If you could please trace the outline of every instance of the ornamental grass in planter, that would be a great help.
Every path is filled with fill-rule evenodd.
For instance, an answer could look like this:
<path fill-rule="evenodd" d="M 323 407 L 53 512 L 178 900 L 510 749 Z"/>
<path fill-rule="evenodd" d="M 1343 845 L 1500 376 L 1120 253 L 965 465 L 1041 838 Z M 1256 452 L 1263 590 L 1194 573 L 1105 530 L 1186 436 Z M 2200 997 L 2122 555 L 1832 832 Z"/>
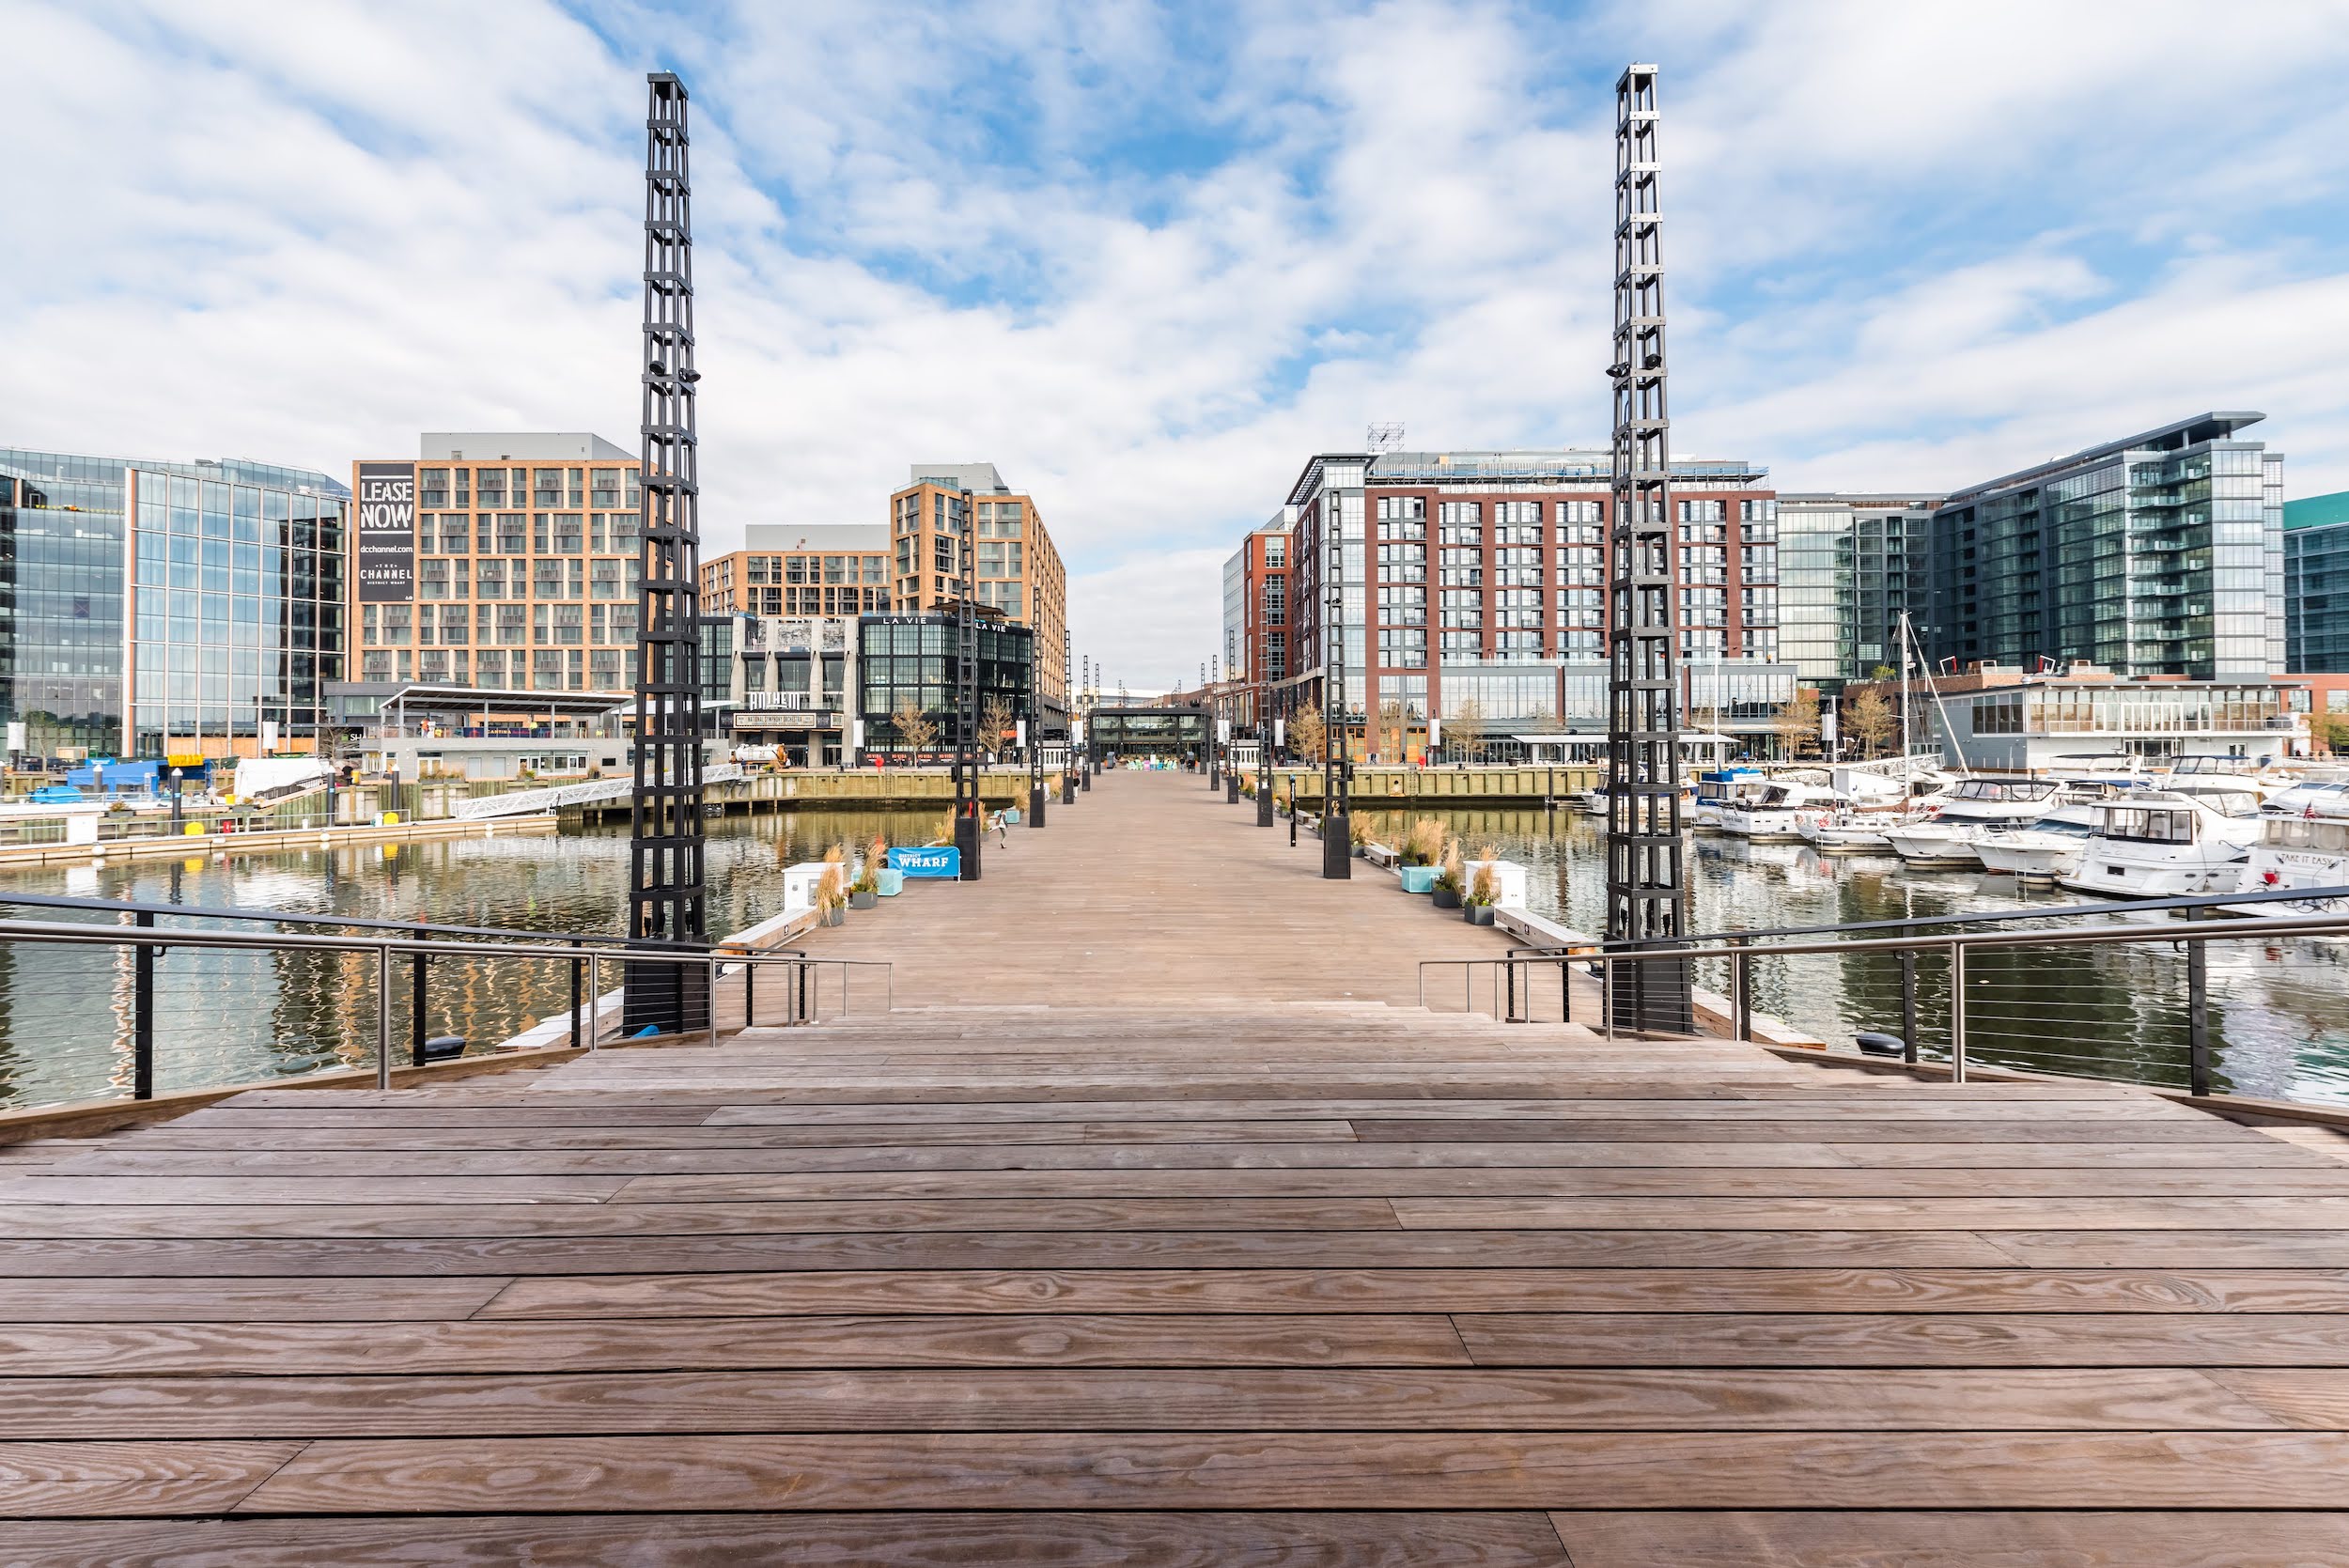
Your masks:
<path fill-rule="evenodd" d="M 1440 909 L 1459 908 L 1462 903 L 1463 866 L 1456 842 L 1447 843 L 1440 866 L 1431 887 L 1434 907 Z"/>
<path fill-rule="evenodd" d="M 849 908 L 857 909 L 870 909 L 876 906 L 879 895 L 879 872 L 886 858 L 886 844 L 878 837 L 867 846 L 856 877 L 848 890 Z"/>
<path fill-rule="evenodd" d="M 1463 918 L 1471 924 L 1489 925 L 1493 924 L 1493 908 L 1499 895 L 1499 880 L 1492 864 L 1480 864 L 1463 899 Z"/>
<path fill-rule="evenodd" d="M 1423 816 L 1414 822 L 1404 837 L 1400 851 L 1399 879 L 1404 892 L 1413 893 L 1427 893 L 1432 890 L 1449 836 L 1443 823 L 1431 816 Z"/>
<path fill-rule="evenodd" d="M 844 846 L 836 844 L 824 856 L 824 867 L 814 893 L 821 925 L 834 926 L 844 924 L 845 910 L 849 895 Z"/>

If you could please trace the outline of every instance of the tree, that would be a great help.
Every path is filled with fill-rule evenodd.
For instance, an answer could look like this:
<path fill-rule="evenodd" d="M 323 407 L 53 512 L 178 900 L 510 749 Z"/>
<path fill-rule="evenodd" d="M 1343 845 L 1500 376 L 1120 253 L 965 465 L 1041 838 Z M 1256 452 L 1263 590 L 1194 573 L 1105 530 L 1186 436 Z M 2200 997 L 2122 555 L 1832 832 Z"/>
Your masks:
<path fill-rule="evenodd" d="M 1773 726 L 1788 756 L 1797 756 L 1818 749 L 1821 736 L 1821 717 L 1818 697 L 1814 690 L 1801 688 L 1790 701 L 1778 708 L 1773 719 Z"/>
<path fill-rule="evenodd" d="M 900 743 L 905 750 L 916 755 L 928 751 L 938 737 L 939 726 L 927 717 L 914 698 L 908 696 L 901 699 L 891 714 L 892 725 Z"/>
<path fill-rule="evenodd" d="M 1486 748 L 1485 721 L 1480 703 L 1471 698 L 1459 705 L 1444 725 L 1444 731 L 1450 744 L 1458 754 L 1470 761 L 1481 759 Z"/>
<path fill-rule="evenodd" d="M 2310 714 L 2309 722 L 2310 734 L 2316 746 L 2326 753 L 2335 755 L 2349 753 L 2349 715 L 2325 712 Z"/>
<path fill-rule="evenodd" d="M 1308 703 L 1291 717 L 1286 727 L 1287 741 L 1293 753 L 1299 758 L 1317 764 L 1323 760 L 1327 736 L 1326 725 L 1318 703 Z"/>
<path fill-rule="evenodd" d="M 1015 732 L 1016 717 L 1012 705 L 1008 699 L 1000 694 L 989 696 L 982 706 L 980 732 L 983 749 L 991 753 L 1001 750 L 1005 737 Z"/>
<path fill-rule="evenodd" d="M 1880 753 L 1894 742 L 1898 731 L 1898 716 L 1893 703 L 1880 686 L 1870 686 L 1861 690 L 1844 703 L 1843 732 L 1870 753 Z"/>

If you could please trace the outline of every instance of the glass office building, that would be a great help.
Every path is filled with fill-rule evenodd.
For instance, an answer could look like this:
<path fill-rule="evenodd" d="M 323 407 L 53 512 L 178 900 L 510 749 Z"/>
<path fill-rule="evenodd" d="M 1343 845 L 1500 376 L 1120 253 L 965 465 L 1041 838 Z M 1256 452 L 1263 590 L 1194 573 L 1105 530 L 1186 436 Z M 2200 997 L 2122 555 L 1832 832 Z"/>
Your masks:
<path fill-rule="evenodd" d="M 1925 637 L 1928 658 L 2034 669 L 2085 661 L 2124 675 L 2168 675 L 2205 680 L 2263 679 L 2285 670 L 2282 456 L 2237 433 L 2264 417 L 2255 411 L 2203 414 L 1953 493 L 1934 515 L 1930 551 L 1931 615 Z"/>
<path fill-rule="evenodd" d="M 857 687 L 866 751 L 883 751 L 897 743 L 894 715 L 909 701 L 940 728 L 934 750 L 951 747 L 961 660 L 957 649 L 958 628 L 953 615 L 863 616 L 857 624 Z M 977 700 L 982 709 L 999 700 L 1015 715 L 1025 719 L 1030 709 L 1034 633 L 1029 627 L 989 618 L 978 627 Z M 1047 734 L 1059 728 L 1059 710 L 1047 708 Z"/>
<path fill-rule="evenodd" d="M 1779 658 L 1794 665 L 1801 683 L 1829 692 L 1899 663 L 1899 622 L 1904 611 L 1922 620 L 1926 596 L 1926 549 L 1929 522 L 1938 496 L 1867 494 L 1781 494 L 1779 499 Z"/>
<path fill-rule="evenodd" d="M 2287 669 L 2294 673 L 2349 673 L 2349 492 L 2339 492 L 2284 504 L 2286 577 Z"/>
<path fill-rule="evenodd" d="M 24 751 L 42 755 L 222 756 L 314 749 L 324 725 L 321 683 L 342 677 L 348 489 L 319 473 L 241 461 L 176 463 L 0 449 L 0 526 L 8 620 L 0 644 L 0 699 L 10 721 L 25 723 Z"/>

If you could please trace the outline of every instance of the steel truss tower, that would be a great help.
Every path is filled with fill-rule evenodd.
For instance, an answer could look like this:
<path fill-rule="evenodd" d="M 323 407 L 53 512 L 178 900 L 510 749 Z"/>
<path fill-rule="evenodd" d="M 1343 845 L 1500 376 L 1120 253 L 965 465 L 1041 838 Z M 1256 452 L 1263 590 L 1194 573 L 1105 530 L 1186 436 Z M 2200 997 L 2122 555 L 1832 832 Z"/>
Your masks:
<path fill-rule="evenodd" d="M 640 946 L 699 952 L 707 947 L 698 598 L 698 483 L 687 89 L 674 73 L 650 74 L 646 190 L 643 337 L 640 558 L 629 935 Z M 697 1030 L 707 1026 L 710 1001 L 701 966 L 634 961 L 626 967 L 626 1029 Z"/>
<path fill-rule="evenodd" d="M 1633 64 L 1617 82 L 1615 257 L 1612 378 L 1612 510 L 1609 544 L 1610 733 L 1607 933 L 1610 941 L 1638 946 L 1682 938 L 1684 899 L 1675 655 L 1675 558 L 1670 494 L 1665 319 L 1657 172 L 1656 66 Z M 1686 1033 L 1693 1028 L 1688 962 L 1677 958 L 1616 966 L 1612 995 L 1614 1027 Z"/>

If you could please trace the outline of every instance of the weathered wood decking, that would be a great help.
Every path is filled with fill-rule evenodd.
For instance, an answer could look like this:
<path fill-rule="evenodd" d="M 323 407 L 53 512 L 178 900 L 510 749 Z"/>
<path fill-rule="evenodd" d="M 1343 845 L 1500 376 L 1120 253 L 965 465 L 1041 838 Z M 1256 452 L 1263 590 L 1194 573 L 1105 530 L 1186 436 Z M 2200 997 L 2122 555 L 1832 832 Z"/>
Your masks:
<path fill-rule="evenodd" d="M 1015 879 L 925 893 L 839 935 L 903 954 L 898 1014 L 692 1048 L 610 1050 L 561 1068 L 397 1093 L 267 1091 L 140 1131 L 0 1162 L 0 1562 L 481 1560 L 1340 1564 L 2310 1563 L 2349 1558 L 2349 1164 L 2139 1094 L 2096 1086 L 1935 1085 L 1795 1063 L 1735 1043 L 1606 1044 L 1578 1027 L 1501 1027 L 1398 1007 L 1413 939 L 1468 940 L 1385 886 L 1303 889 L 1346 924 L 1330 953 L 1288 953 L 1316 929 L 1258 891 L 1268 937 L 1237 940 L 1214 906 L 1275 877 L 1246 818 L 1190 780 L 1117 778 L 1004 853 L 1047 865 L 1063 897 L 1020 918 L 1040 949 L 1124 950 L 1123 966 L 1006 957 L 966 920 Z M 1159 850 L 1111 861 L 1121 819 L 1200 863 L 1171 926 L 1132 879 L 1173 876 Z"/>

